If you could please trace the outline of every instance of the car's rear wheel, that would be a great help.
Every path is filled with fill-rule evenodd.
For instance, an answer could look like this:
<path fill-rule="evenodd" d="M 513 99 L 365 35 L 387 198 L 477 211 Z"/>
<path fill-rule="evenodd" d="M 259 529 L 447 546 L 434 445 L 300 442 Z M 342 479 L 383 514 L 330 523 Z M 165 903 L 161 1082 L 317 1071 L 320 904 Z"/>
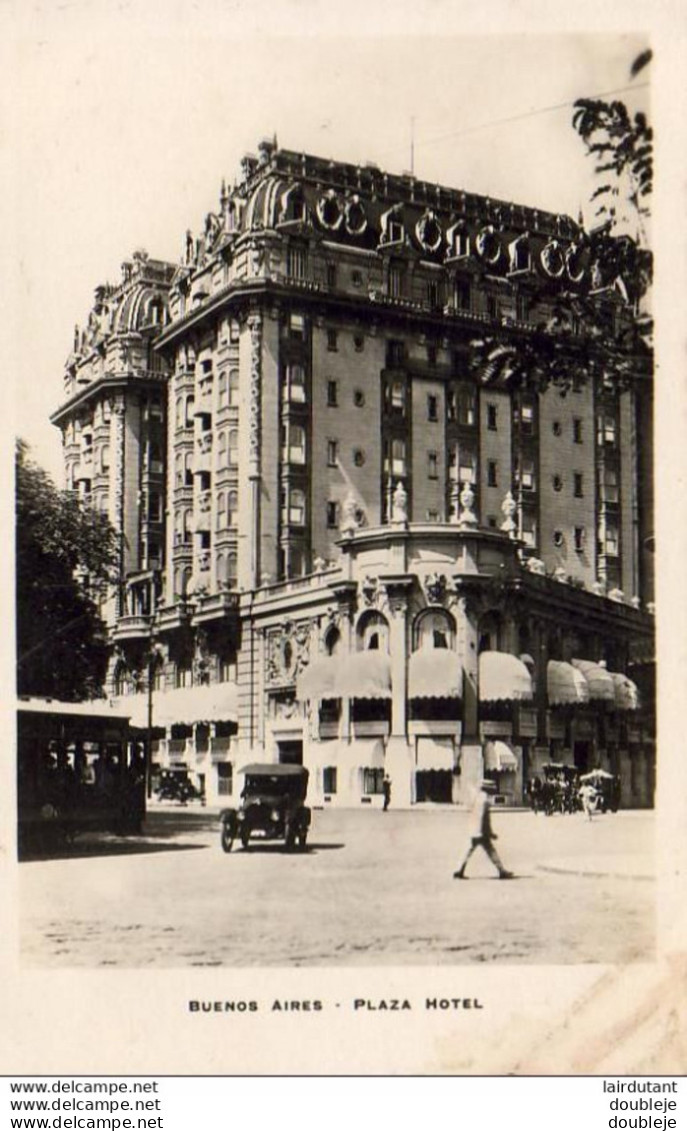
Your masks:
<path fill-rule="evenodd" d="M 221 829 L 221 846 L 224 852 L 228 853 L 232 849 L 234 838 L 234 830 L 232 824 L 227 821 L 223 821 Z"/>

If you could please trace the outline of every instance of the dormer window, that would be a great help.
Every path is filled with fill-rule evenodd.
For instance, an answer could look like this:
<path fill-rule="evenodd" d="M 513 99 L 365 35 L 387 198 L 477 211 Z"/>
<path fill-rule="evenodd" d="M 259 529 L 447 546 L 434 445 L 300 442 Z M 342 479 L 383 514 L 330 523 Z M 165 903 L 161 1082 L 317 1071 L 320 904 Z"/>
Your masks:
<path fill-rule="evenodd" d="M 531 266 L 531 258 L 529 246 L 529 238 L 526 233 L 513 240 L 509 247 L 510 273 L 526 272 L 530 270 Z"/>

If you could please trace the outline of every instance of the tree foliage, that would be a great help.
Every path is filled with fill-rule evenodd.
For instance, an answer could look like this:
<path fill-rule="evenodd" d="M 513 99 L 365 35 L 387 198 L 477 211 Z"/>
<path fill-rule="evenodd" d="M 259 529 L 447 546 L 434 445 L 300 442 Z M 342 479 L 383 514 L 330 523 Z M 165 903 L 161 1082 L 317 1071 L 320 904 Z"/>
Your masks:
<path fill-rule="evenodd" d="M 71 701 L 99 695 L 107 664 L 105 628 L 98 611 L 98 599 L 117 578 L 118 558 L 117 536 L 105 516 L 83 505 L 74 493 L 58 490 L 47 473 L 31 459 L 27 445 L 18 440 L 16 450 L 16 534 L 17 578 L 16 609 L 18 694 L 45 696 Z"/>

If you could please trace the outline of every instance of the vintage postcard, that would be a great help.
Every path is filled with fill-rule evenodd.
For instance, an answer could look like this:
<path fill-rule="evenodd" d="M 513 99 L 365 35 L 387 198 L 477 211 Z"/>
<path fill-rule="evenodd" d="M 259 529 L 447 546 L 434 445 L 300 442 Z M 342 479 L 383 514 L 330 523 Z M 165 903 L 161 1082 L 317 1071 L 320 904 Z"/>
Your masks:
<path fill-rule="evenodd" d="M 307 1074 L 679 1074 L 685 1071 L 684 762 L 678 746 L 684 655 L 684 335 L 677 302 L 684 283 L 684 21 L 671 3 L 559 13 L 496 3 L 481 15 L 458 3 L 347 5 L 346 17 L 317 3 L 9 5 L 4 53 L 8 129 L 3 156 L 10 193 L 13 420 L 6 422 L 6 592 L 17 594 L 6 628 L 2 852 L 6 875 L 0 1068 L 4 1073 Z"/>

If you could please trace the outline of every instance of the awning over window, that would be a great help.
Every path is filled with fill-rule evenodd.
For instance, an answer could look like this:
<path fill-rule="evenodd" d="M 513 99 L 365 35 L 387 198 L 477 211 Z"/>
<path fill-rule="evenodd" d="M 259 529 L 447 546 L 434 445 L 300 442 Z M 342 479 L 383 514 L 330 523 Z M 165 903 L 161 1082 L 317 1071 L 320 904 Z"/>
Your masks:
<path fill-rule="evenodd" d="M 420 737 L 418 741 L 416 770 L 421 771 L 453 771 L 455 759 L 453 740 L 449 737 Z"/>
<path fill-rule="evenodd" d="M 499 772 L 516 771 L 518 767 L 518 761 L 517 757 L 510 747 L 504 742 L 500 740 L 490 740 L 485 743 L 484 760 L 485 770 Z"/>
<path fill-rule="evenodd" d="M 629 677 L 622 673 L 610 673 L 612 679 L 614 684 L 615 694 L 615 705 L 618 710 L 635 710 L 639 708 L 640 704 L 639 692 L 636 684 Z"/>
<path fill-rule="evenodd" d="M 385 653 L 375 649 L 353 653 L 343 661 L 338 679 L 338 688 L 340 697 L 363 699 L 391 699 L 391 672 L 389 656 Z"/>
<path fill-rule="evenodd" d="M 341 694 L 337 687 L 342 664 L 341 658 L 327 655 L 319 657 L 312 662 L 298 677 L 296 698 L 301 701 L 314 700 L 320 700 L 328 698 L 337 698 Z"/>
<path fill-rule="evenodd" d="M 463 667 L 457 653 L 451 650 L 442 648 L 422 648 L 412 654 L 409 662 L 408 697 L 412 699 L 427 698 L 460 698 L 462 694 Z"/>
<path fill-rule="evenodd" d="M 185 725 L 223 721 L 237 722 L 238 716 L 238 688 L 234 682 L 215 684 L 153 692 L 152 703 L 152 727 L 164 727 L 176 724 Z M 117 702 L 131 714 L 131 726 L 145 730 L 148 724 L 148 694 L 137 694 L 124 697 Z"/>
<path fill-rule="evenodd" d="M 547 666 L 547 687 L 548 701 L 551 706 L 586 703 L 589 699 L 589 689 L 585 678 L 581 671 L 565 662 L 550 660 Z"/>
<path fill-rule="evenodd" d="M 481 702 L 497 701 L 501 700 L 522 701 L 531 700 L 533 696 L 531 676 L 525 665 L 518 657 L 505 653 L 487 650 L 479 655 L 479 698 Z"/>
<path fill-rule="evenodd" d="M 572 665 L 583 674 L 588 686 L 590 700 L 597 700 L 615 702 L 615 684 L 609 672 L 598 663 L 586 660 L 572 659 Z"/>

